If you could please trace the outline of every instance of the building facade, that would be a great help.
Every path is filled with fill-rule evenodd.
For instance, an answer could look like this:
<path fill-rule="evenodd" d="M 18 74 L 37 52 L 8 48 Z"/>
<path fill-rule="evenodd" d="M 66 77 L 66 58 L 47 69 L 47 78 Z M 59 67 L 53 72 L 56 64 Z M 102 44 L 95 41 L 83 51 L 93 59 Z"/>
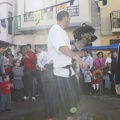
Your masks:
<path fill-rule="evenodd" d="M 13 42 L 13 23 L 12 19 L 6 19 L 12 17 L 13 16 L 13 12 L 14 4 L 13 0 L 0 0 L 0 19 L 2 19 L 2 21 L 0 25 L 0 39 L 4 41 Z"/>
<path fill-rule="evenodd" d="M 49 7 L 51 6 L 62 3 L 67 1 L 69 0 L 35 0 L 30 2 L 30 0 L 16 0 L 15 3 L 16 7 L 15 12 L 14 14 L 17 16 L 22 15 L 18 18 L 19 22 L 15 20 L 15 27 L 17 22 L 18 24 L 16 25 L 18 25 L 15 29 L 14 38 L 14 42 L 15 44 L 20 46 L 20 50 L 23 50 L 25 45 L 28 43 L 32 44 L 33 46 L 33 50 L 36 45 L 43 45 L 47 44 L 47 39 L 49 30 L 55 23 L 56 25 L 56 14 L 59 8 L 66 8 L 70 14 L 71 18 L 71 22 L 69 28 L 67 29 L 67 33 L 70 39 L 70 40 L 74 40 L 72 33 L 75 28 L 83 23 L 91 24 L 91 0 L 75 0 L 71 6 L 70 3 L 60 5 L 56 7 Z M 46 10 L 41 10 L 41 16 L 40 25 L 38 26 L 35 25 L 34 18 L 34 13 L 36 13 L 32 11 L 34 11 L 42 9 L 48 7 Z"/>
<path fill-rule="evenodd" d="M 111 2 L 105 6 L 101 7 L 100 10 L 101 26 L 101 45 L 107 45 L 116 44 L 120 43 L 120 7 L 119 3 L 120 1 L 118 0 L 111 0 Z"/>

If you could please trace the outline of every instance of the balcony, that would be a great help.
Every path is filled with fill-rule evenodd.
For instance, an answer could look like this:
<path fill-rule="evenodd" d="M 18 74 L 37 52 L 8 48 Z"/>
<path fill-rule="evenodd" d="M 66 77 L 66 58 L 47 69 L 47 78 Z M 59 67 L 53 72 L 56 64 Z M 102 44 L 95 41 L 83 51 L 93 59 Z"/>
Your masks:
<path fill-rule="evenodd" d="M 110 14 L 111 24 L 112 32 L 120 32 L 120 11 L 112 11 Z"/>
<path fill-rule="evenodd" d="M 69 13 L 71 17 L 74 16 L 79 16 L 79 6 L 78 5 L 76 6 L 71 6 L 66 8 L 66 9 Z M 30 21 L 34 21 L 34 13 L 30 12 L 32 13 L 25 13 L 24 18 L 25 23 L 26 22 Z M 46 18 L 50 19 L 53 18 L 53 14 L 52 13 L 50 18 L 50 16 Z M 44 12 L 42 12 L 42 20 L 44 20 Z M 52 10 L 51 12 L 53 13 Z M 48 15 L 50 15 L 49 13 Z"/>

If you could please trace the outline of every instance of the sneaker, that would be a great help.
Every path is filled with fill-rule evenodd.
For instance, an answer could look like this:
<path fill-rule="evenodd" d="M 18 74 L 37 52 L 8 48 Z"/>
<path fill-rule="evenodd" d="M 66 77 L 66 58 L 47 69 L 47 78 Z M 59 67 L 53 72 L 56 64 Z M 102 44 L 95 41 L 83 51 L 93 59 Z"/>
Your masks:
<path fill-rule="evenodd" d="M 36 98 L 34 97 L 32 97 L 32 100 L 36 100 Z"/>
<path fill-rule="evenodd" d="M 24 96 L 24 100 L 28 100 L 29 98 L 30 97 Z"/>
<path fill-rule="evenodd" d="M 109 74 L 111 74 L 111 71 L 108 71 Z"/>

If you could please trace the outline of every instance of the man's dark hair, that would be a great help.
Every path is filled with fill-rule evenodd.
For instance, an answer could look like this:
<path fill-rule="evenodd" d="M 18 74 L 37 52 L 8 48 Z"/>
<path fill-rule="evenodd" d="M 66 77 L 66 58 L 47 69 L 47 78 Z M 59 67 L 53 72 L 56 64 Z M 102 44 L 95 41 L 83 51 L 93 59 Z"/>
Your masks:
<path fill-rule="evenodd" d="M 65 10 L 60 10 L 57 14 L 57 21 L 62 21 L 65 16 L 69 17 L 69 13 Z"/>
<path fill-rule="evenodd" d="M 26 47 L 30 47 L 31 48 L 32 47 L 31 44 L 27 44 Z"/>

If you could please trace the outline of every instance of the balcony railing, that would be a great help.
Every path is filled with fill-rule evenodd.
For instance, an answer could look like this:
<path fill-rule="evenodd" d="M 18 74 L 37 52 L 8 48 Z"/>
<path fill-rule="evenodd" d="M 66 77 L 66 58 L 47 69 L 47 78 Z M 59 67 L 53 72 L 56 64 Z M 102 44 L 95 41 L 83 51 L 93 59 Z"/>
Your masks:
<path fill-rule="evenodd" d="M 66 9 L 69 12 L 70 16 L 79 16 L 79 5 L 76 6 L 71 6 L 66 8 Z M 28 21 L 34 21 L 34 13 L 31 12 L 30 13 L 25 13 L 25 15 L 24 15 L 24 20 L 25 22 L 28 22 Z M 42 15 L 42 20 L 44 20 L 44 11 Z M 52 15 L 50 18 L 53 18 L 53 14 Z M 52 12 L 53 13 L 53 12 Z"/>
<path fill-rule="evenodd" d="M 112 11 L 110 15 L 111 23 L 112 32 L 120 32 L 120 11 Z"/>

